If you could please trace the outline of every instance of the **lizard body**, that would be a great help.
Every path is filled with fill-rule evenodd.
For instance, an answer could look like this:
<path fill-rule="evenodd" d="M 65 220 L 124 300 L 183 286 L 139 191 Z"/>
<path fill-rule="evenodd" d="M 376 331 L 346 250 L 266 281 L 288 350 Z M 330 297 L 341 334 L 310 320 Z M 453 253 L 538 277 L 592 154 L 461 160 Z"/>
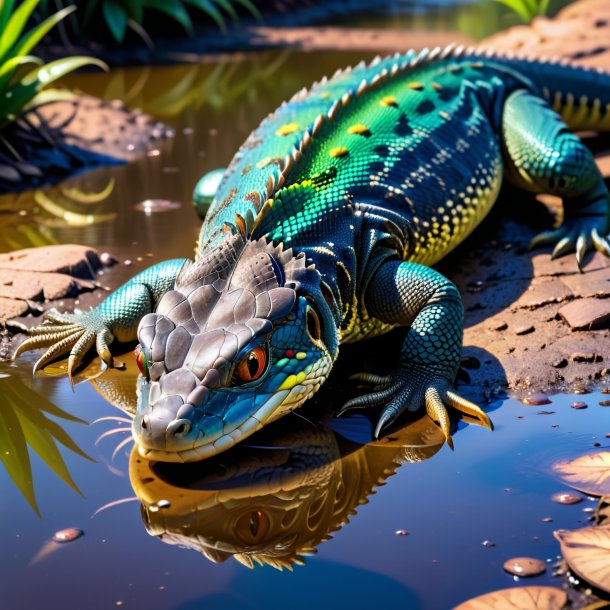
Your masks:
<path fill-rule="evenodd" d="M 446 403 L 491 425 L 484 412 L 452 390 L 461 351 L 463 313 L 459 293 L 451 282 L 430 267 L 469 235 L 493 206 L 504 178 L 528 190 L 563 196 L 565 213 L 563 226 L 536 238 L 535 244 L 556 243 L 554 257 L 575 251 L 578 263 L 592 246 L 608 255 L 608 192 L 589 151 L 565 127 L 610 130 L 610 75 L 557 62 L 499 56 L 472 49 L 451 48 L 392 56 L 343 71 L 300 92 L 261 123 L 242 146 L 224 174 L 202 226 L 195 261 L 169 261 L 142 272 L 90 312 L 76 316 L 52 312 L 18 351 L 50 345 L 36 367 L 68 352 L 70 373 L 94 342 L 101 357 L 110 362 L 110 340 L 139 339 L 140 400 L 133 428 L 142 456 L 167 461 L 193 461 L 218 453 L 303 403 L 327 378 L 341 342 L 360 340 L 400 325 L 408 327 L 397 370 L 390 376 L 358 375 L 373 391 L 348 402 L 344 409 L 382 407 L 375 434 L 406 410 L 425 408 L 451 442 Z"/>

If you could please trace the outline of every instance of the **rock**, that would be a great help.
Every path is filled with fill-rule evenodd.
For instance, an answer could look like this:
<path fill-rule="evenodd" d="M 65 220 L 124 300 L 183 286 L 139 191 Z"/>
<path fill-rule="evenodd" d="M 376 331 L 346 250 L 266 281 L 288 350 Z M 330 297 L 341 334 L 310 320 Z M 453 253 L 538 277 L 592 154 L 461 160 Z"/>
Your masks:
<path fill-rule="evenodd" d="M 553 368 L 563 368 L 567 366 L 569 361 L 565 358 L 561 358 L 552 363 Z"/>
<path fill-rule="evenodd" d="M 590 329 L 608 327 L 610 320 L 610 299 L 603 299 L 587 298 L 573 301 L 559 309 L 558 313 L 563 319 L 573 330 Z"/>
<path fill-rule="evenodd" d="M 574 362 L 599 362 L 603 361 L 603 357 L 601 355 L 593 353 L 574 353 L 570 355 L 570 360 Z"/>
<path fill-rule="evenodd" d="M 532 325 L 524 325 L 526 326 L 521 326 L 517 327 L 514 331 L 516 335 L 524 335 L 532 333 L 535 331 L 535 327 Z"/>
<path fill-rule="evenodd" d="M 101 268 L 100 258 L 95 250 L 86 246 L 72 245 L 59 245 L 25 249 L 0 255 L 0 322 L 24 315 L 30 311 L 39 312 L 43 311 L 42 300 L 49 301 L 66 297 L 75 296 L 84 290 L 93 290 L 96 286 L 95 282 L 83 278 L 94 279 L 97 270 Z"/>

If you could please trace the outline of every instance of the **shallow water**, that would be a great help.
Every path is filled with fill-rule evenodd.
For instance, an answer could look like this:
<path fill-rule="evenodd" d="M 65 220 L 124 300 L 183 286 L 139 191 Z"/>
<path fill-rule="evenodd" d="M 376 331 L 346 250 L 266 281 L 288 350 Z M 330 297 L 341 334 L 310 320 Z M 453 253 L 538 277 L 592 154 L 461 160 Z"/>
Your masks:
<path fill-rule="evenodd" d="M 95 463 L 67 451 L 61 452 L 83 498 L 76 494 L 39 459 L 31 456 L 40 520 L 1 469 L 0 538 L 2 608 L 108 608 L 119 606 L 151 609 L 266 608 L 279 603 L 306 609 L 313 605 L 363 608 L 373 604 L 400 602 L 405 608 L 449 608 L 470 597 L 499 588 L 522 584 L 561 584 L 550 573 L 560 549 L 551 532 L 585 526 L 595 503 L 589 499 L 575 506 L 552 503 L 551 494 L 566 489 L 550 472 L 551 463 L 592 451 L 596 442 L 607 447 L 608 415 L 598 403 L 605 395 L 596 392 L 583 397 L 590 407 L 584 411 L 569 408 L 574 396 L 557 396 L 545 408 L 529 407 L 510 399 L 492 405 L 495 432 L 465 425 L 455 433 L 456 451 L 443 446 L 427 418 L 393 431 L 388 439 L 364 448 L 356 442 L 370 433 L 370 427 L 362 417 L 331 425 L 337 432 L 292 417 L 244 448 L 199 466 L 151 468 L 136 455 L 130 457 L 131 443 L 111 457 L 118 442 L 128 437 L 128 425 L 120 422 L 62 423 L 64 428 Z M 104 400 L 90 382 L 78 384 L 73 393 L 64 378 L 35 379 L 36 391 L 87 421 L 124 414 Z M 317 547 L 317 553 L 291 572 L 260 566 L 251 571 L 230 557 L 231 553 L 257 548 L 259 555 L 272 553 L 281 561 L 293 555 L 294 546 Z M 549 563 L 546 574 L 520 582 L 502 570 L 503 561 L 516 556 L 533 556 Z M 0 365 L 1 382 L 30 385 L 29 362 Z M 54 533 L 65 528 L 81 528 L 85 535 L 69 544 L 49 543 Z M 97 511 L 109 503 L 135 497 L 134 488 L 142 502 L 133 500 Z M 127 431 L 95 441 L 105 432 L 121 426 Z M 212 546 L 207 553 L 223 563 L 214 564 L 197 551 Z M 145 523 L 153 533 L 173 532 L 162 540 L 147 534 Z M 332 540 L 322 542 L 328 528 L 337 529 Z M 330 399 L 327 391 L 318 402 Z M 496 546 L 483 546 L 486 539 Z M 314 420 L 311 408 L 305 413 Z"/>
<path fill-rule="evenodd" d="M 606 396 L 596 392 L 582 397 L 589 409 L 570 409 L 574 396 L 557 396 L 545 407 L 525 406 L 511 399 L 489 404 L 495 432 L 462 424 L 455 435 L 456 451 L 443 447 L 426 419 L 392 432 L 387 440 L 364 448 L 360 443 L 371 431 L 363 417 L 335 423 L 313 425 L 292 415 L 246 449 L 180 473 L 164 468 L 149 474 L 126 445 L 111 457 L 119 442 L 128 438 L 128 423 L 96 419 L 126 416 L 98 392 L 107 376 L 71 387 L 64 377 L 31 377 L 32 355 L 14 364 L 0 362 L 0 393 L 6 410 L 7 396 L 16 396 L 11 407 L 38 418 L 45 401 L 28 394 L 27 387 L 90 425 L 53 418 L 95 463 L 63 448 L 61 454 L 81 497 L 30 450 L 33 485 L 40 517 L 0 466 L 0 609 L 97 609 L 118 607 L 175 610 L 288 607 L 364 607 L 383 604 L 413 609 L 449 608 L 473 596 L 520 583 L 501 569 L 506 558 L 529 555 L 549 562 L 549 570 L 526 584 L 561 584 L 550 572 L 560 548 L 551 531 L 586 525 L 593 500 L 569 506 L 552 503 L 551 494 L 566 489 L 550 472 L 551 463 L 609 445 L 610 412 L 597 404 Z M 360 54 L 300 54 L 288 52 L 257 55 L 242 61 L 166 68 L 120 70 L 109 75 L 79 76 L 78 85 L 86 91 L 139 106 L 175 127 L 177 138 L 159 145 L 159 153 L 125 166 L 99 170 L 43 191 L 48 199 L 67 210 L 91 217 L 85 226 L 70 225 L 54 207 L 43 208 L 33 193 L 0 197 L 1 222 L 0 250 L 47 243 L 85 243 L 117 254 L 121 262 L 99 279 L 113 286 L 148 265 L 171 257 L 191 256 L 199 225 L 189 198 L 199 175 L 227 164 L 235 150 L 261 119 L 293 92 L 337 68 L 366 57 Z M 291 573 L 260 566 L 251 571 L 226 554 L 244 551 L 244 545 L 273 551 L 276 563 L 292 553 L 292 544 L 318 549 Z M 346 374 L 357 367 L 357 352 L 345 350 L 342 369 L 306 416 L 316 423 L 325 407 L 346 391 Z M 197 531 L 201 542 L 217 541 L 208 554 L 223 562 L 215 564 L 195 550 L 168 544 L 148 534 L 144 523 L 154 532 L 173 529 L 169 540 L 193 546 Z M 67 186 L 98 193 L 110 184 L 108 197 L 83 209 L 61 190 Z M 181 202 L 180 207 L 148 215 L 133 206 L 147 198 Z M 81 528 L 85 535 L 69 543 L 51 543 L 52 534 L 66 528 Z M 127 395 L 134 381 L 132 355 L 125 355 L 129 371 L 115 374 Z M 119 426 L 126 429 L 100 439 L 100 435 Z M 328 528 L 335 530 L 332 539 L 323 543 Z M 126 501 L 95 512 L 118 499 Z M 183 507 L 187 518 L 176 517 Z"/>

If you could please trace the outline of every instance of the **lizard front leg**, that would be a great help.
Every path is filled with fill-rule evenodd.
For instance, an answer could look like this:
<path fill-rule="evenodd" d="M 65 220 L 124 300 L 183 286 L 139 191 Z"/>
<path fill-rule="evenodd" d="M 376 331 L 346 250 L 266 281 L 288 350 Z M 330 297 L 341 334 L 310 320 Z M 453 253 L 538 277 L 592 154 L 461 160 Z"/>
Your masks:
<path fill-rule="evenodd" d="M 447 440 L 448 446 L 453 447 L 446 404 L 480 420 L 488 428 L 492 428 L 489 418 L 478 406 L 461 397 L 454 391 L 453 383 L 459 367 L 463 332 L 463 308 L 458 290 L 448 279 L 430 268 L 411 262 L 388 261 L 376 271 L 368 285 L 364 297 L 364 304 L 369 315 L 389 324 L 409 326 L 401 351 L 399 368 L 388 377 L 364 374 L 356 375 L 356 379 L 375 385 L 373 392 L 353 399 L 344 406 L 341 413 L 354 408 L 383 406 L 375 431 L 375 437 L 405 411 L 415 411 L 424 406 L 431 418 L 438 422 Z"/>
<path fill-rule="evenodd" d="M 34 365 L 34 373 L 54 359 L 69 353 L 68 366 L 68 376 L 72 379 L 72 373 L 78 366 L 87 352 L 95 345 L 97 352 L 105 363 L 111 366 L 113 360 L 108 346 L 116 339 L 122 343 L 136 340 L 139 321 L 146 314 L 152 312 L 162 295 L 173 287 L 179 271 L 185 263 L 185 259 L 173 259 L 150 267 L 135 276 L 119 288 L 97 306 L 86 313 L 61 313 L 54 309 L 47 311 L 43 323 L 28 330 L 29 337 L 18 347 L 13 357 L 17 357 L 23 352 L 40 348 L 48 348 Z"/>

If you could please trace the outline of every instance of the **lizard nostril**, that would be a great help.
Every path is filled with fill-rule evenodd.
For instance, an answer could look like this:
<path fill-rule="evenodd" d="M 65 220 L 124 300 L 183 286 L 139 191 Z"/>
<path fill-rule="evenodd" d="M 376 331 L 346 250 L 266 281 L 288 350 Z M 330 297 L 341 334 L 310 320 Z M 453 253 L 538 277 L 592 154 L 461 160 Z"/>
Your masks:
<path fill-rule="evenodd" d="M 142 419 L 141 423 L 141 427 L 144 429 L 148 429 L 149 425 L 149 420 L 148 416 L 143 416 Z"/>
<path fill-rule="evenodd" d="M 168 424 L 166 434 L 172 436 L 179 436 L 177 437 L 185 436 L 190 431 L 191 427 L 191 421 L 184 419 L 178 419 L 173 421 Z"/>

